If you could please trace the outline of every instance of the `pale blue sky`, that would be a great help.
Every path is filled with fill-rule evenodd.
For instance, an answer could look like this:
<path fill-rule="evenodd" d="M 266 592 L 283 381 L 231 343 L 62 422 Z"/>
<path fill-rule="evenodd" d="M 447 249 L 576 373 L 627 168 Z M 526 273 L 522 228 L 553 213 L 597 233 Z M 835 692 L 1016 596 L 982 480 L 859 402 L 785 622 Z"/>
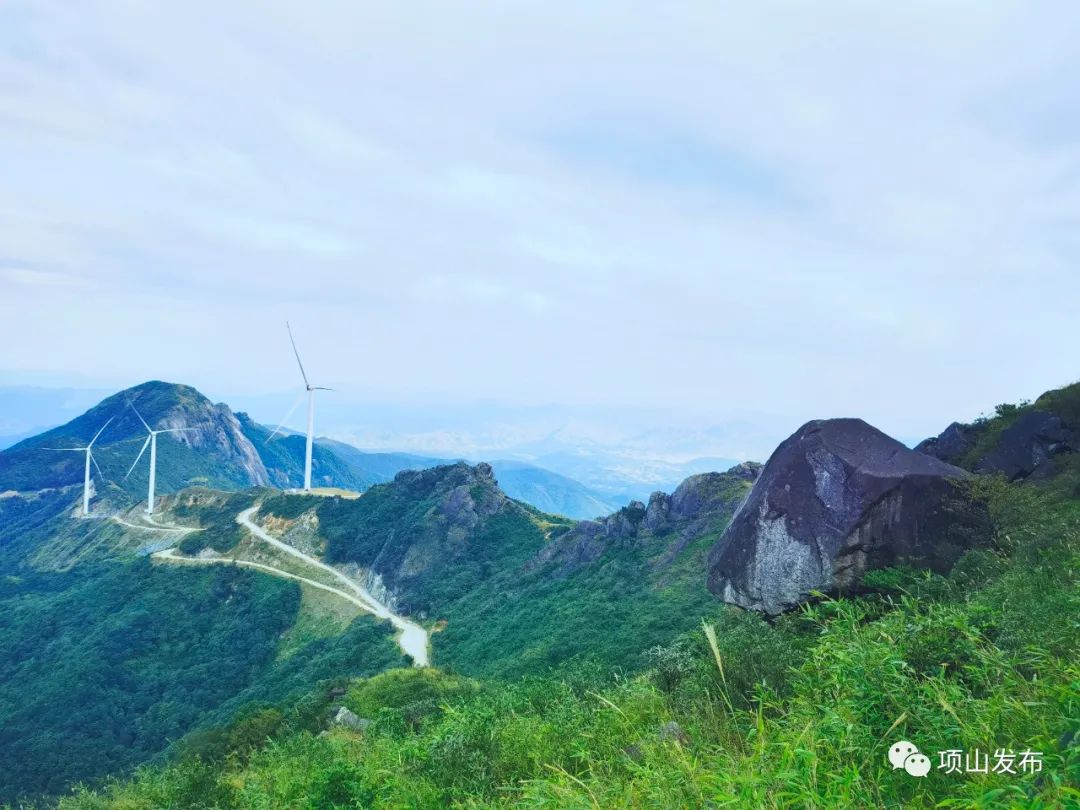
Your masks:
<path fill-rule="evenodd" d="M 283 322 L 292 319 L 313 377 L 363 400 L 541 403 L 649 410 L 682 424 L 755 421 L 780 438 L 808 418 L 856 414 L 899 436 L 914 436 L 1079 377 L 1080 103 L 1080 7 L 1073 3 L 614 3 L 180 3 L 12 1 L 0 13 L 0 378 L 110 387 L 156 377 L 193 383 L 219 399 L 263 395 L 294 383 Z"/>

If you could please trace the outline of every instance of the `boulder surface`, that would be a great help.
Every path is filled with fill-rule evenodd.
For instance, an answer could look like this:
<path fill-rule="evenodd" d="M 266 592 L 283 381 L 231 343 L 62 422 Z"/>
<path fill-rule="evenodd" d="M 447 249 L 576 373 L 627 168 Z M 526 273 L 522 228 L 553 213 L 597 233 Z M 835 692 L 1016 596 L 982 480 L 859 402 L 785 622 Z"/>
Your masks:
<path fill-rule="evenodd" d="M 806 424 L 776 449 L 729 525 L 709 554 L 708 581 L 709 590 L 729 603 L 774 614 L 796 606 L 816 592 L 837 592 L 853 586 L 866 570 L 903 563 L 947 571 L 982 523 L 982 511 L 963 496 L 956 483 L 970 474 L 937 458 L 911 450 L 860 419 L 849 418 L 815 421 Z"/>
<path fill-rule="evenodd" d="M 1054 470 L 1054 457 L 1060 454 L 1076 452 L 1080 447 L 1076 434 L 1065 425 L 1060 417 L 1051 413 L 1036 410 L 1024 414 L 1012 425 L 1004 430 L 995 448 L 976 464 L 975 471 L 979 473 L 1002 473 L 1010 480 L 1051 477 Z"/>

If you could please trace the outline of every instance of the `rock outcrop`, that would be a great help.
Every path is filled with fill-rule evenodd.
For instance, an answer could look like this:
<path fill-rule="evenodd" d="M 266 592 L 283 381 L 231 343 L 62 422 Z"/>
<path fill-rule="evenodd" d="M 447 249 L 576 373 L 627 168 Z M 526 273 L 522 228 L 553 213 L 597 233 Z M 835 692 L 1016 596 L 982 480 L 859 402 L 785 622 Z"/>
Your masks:
<path fill-rule="evenodd" d="M 905 563 L 945 570 L 952 565 L 981 521 L 981 511 L 963 498 L 956 484 L 969 473 L 928 455 L 913 451 L 858 418 L 809 422 L 779 446 L 709 556 L 709 590 L 729 603 L 774 614 L 798 605 L 816 591 L 833 592 L 853 586 L 867 569 Z"/>
<path fill-rule="evenodd" d="M 369 719 L 360 717 L 346 707 L 342 706 L 338 710 L 333 719 L 333 724 L 356 731 L 365 731 L 373 722 Z"/>
<path fill-rule="evenodd" d="M 996 447 L 976 464 L 975 471 L 979 473 L 1002 473 L 1010 480 L 1033 478 L 1038 479 L 1050 477 L 1054 473 L 1055 464 L 1054 457 L 1062 453 L 1075 452 L 1080 448 L 1077 435 L 1065 425 L 1060 417 L 1051 413 L 1036 410 L 1025 413 L 1003 431 Z"/>
<path fill-rule="evenodd" d="M 648 503 L 633 501 L 612 515 L 595 520 L 582 521 L 543 548 L 529 565 L 531 569 L 546 568 L 551 575 L 563 577 L 597 560 L 608 550 L 628 546 L 652 546 L 659 539 L 662 545 L 654 562 L 655 567 L 661 568 L 676 557 L 687 545 L 709 533 L 718 533 L 728 521 L 734 509 L 747 492 L 747 483 L 755 478 L 762 465 L 745 462 L 724 473 L 705 473 L 692 476 L 683 481 L 673 493 L 653 492 Z"/>
<path fill-rule="evenodd" d="M 161 494 L 198 484 L 227 489 L 264 485 L 270 482 L 264 462 L 227 405 L 214 403 L 190 386 L 152 380 L 110 396 L 70 422 L 30 438 L 0 452 L 0 489 L 35 490 L 82 483 L 84 474 L 83 461 L 75 454 L 41 454 L 42 447 L 77 446 L 90 440 L 106 425 L 95 446 L 95 457 L 102 469 L 101 477 L 125 489 L 146 491 L 142 481 L 148 462 L 136 469 L 131 479 L 126 478 L 127 469 L 139 452 L 139 440 L 146 438 L 146 429 L 139 416 L 156 429 L 184 428 L 183 432 L 167 433 L 159 437 L 157 489 Z"/>
<path fill-rule="evenodd" d="M 507 497 L 499 488 L 490 465 L 483 463 L 472 466 L 462 462 L 421 470 L 401 470 L 391 482 L 374 486 L 359 499 L 322 506 L 320 528 L 327 542 L 327 559 L 341 565 L 356 564 L 380 577 L 379 582 L 401 610 L 419 616 L 430 610 L 439 593 L 464 591 L 500 570 L 526 561 L 544 544 L 544 533 L 527 507 Z"/>
<path fill-rule="evenodd" d="M 938 436 L 927 439 L 917 445 L 914 449 L 919 452 L 929 455 L 952 464 L 956 463 L 962 456 L 973 448 L 974 444 L 971 428 L 954 421 Z"/>

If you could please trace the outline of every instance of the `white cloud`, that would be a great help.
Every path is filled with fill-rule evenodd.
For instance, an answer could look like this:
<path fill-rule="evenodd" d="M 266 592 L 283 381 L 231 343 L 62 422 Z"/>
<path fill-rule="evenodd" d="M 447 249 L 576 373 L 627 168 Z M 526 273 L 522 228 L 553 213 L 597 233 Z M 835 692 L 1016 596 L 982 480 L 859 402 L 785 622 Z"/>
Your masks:
<path fill-rule="evenodd" d="M 32 335 L 46 310 L 68 337 L 0 351 L 0 369 L 102 369 L 135 382 L 147 369 L 202 385 L 266 390 L 288 358 L 272 350 L 285 317 L 305 326 L 336 385 L 386 393 L 641 405 L 676 411 L 706 406 L 718 420 L 758 408 L 788 429 L 809 417 L 855 412 L 907 436 L 1068 380 L 1074 375 L 1080 106 L 1062 84 L 1080 69 L 1073 42 L 1080 10 L 1062 2 L 1038 10 L 1019 3 L 759 5 L 722 9 L 714 4 L 473 4 L 237 3 L 59 2 L 19 0 L 0 13 L 0 266 L 86 281 L 94 294 L 95 330 L 84 330 L 86 298 L 0 273 L 0 318 L 13 332 Z M 184 340 L 163 335 L 146 312 L 168 310 Z"/>

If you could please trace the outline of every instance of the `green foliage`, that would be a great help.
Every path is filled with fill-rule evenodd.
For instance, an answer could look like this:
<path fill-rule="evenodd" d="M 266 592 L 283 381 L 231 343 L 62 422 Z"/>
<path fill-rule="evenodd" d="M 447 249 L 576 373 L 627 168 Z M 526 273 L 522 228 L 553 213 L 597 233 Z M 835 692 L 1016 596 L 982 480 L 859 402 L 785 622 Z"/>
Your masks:
<path fill-rule="evenodd" d="M 316 507 L 323 501 L 323 497 L 314 495 L 288 494 L 283 493 L 265 498 L 260 507 L 259 516 L 275 517 L 294 521 L 307 511 Z"/>
<path fill-rule="evenodd" d="M 58 793 L 72 782 L 126 769 L 155 755 L 251 682 L 254 674 L 271 663 L 278 634 L 291 623 L 300 601 L 296 586 L 228 567 L 203 570 L 162 569 L 143 559 L 128 565 L 49 576 L 27 574 L 0 602 L 0 769 L 3 775 L 0 799 L 12 800 L 22 793 Z"/>
<path fill-rule="evenodd" d="M 26 555 L 49 541 L 55 532 L 54 527 L 59 517 L 75 506 L 77 497 L 72 491 L 54 490 L 23 496 L 0 498 L 0 571 L 17 567 Z M 98 528 L 89 521 L 84 521 L 77 528 L 87 532 Z"/>
<path fill-rule="evenodd" d="M 474 693 L 478 687 L 476 682 L 433 669 L 396 669 L 357 683 L 351 688 L 346 698 L 345 705 L 360 716 L 379 720 L 382 724 L 416 726 L 425 720 L 441 712 L 443 705 Z"/>
<path fill-rule="evenodd" d="M 381 572 L 399 572 L 407 555 L 412 562 L 409 573 L 388 581 L 404 610 L 415 615 L 445 615 L 451 603 L 472 591 L 497 572 L 518 568 L 547 542 L 537 511 L 505 498 L 490 481 L 479 483 L 474 472 L 462 463 L 401 477 L 392 483 L 373 486 L 360 499 L 324 498 L 317 509 L 321 532 L 327 542 L 327 558 L 334 562 L 357 562 L 365 566 L 378 559 Z M 544 515 L 551 526 L 564 525 L 569 521 Z"/>
<path fill-rule="evenodd" d="M 298 434 L 279 434 L 270 440 L 271 430 L 251 420 L 247 414 L 238 412 L 237 417 L 242 432 L 259 454 L 274 486 L 285 488 L 302 486 L 304 478 L 304 466 L 306 454 L 306 437 Z M 349 446 L 336 443 L 334 450 L 318 441 L 313 445 L 312 460 L 312 486 L 332 486 L 361 491 L 370 484 L 370 480 L 345 460 L 337 448 Z"/>
<path fill-rule="evenodd" d="M 174 516 L 187 524 L 194 522 L 201 527 L 200 531 L 190 533 L 184 537 L 179 546 L 181 553 L 194 556 L 207 547 L 221 553 L 229 552 L 245 537 L 245 531 L 236 521 L 236 515 L 254 504 L 259 495 L 258 491 L 249 490 L 230 494 L 196 489 L 182 492 L 172 510 Z"/>
<path fill-rule="evenodd" d="M 640 677 L 619 678 L 606 665 L 577 665 L 514 681 L 491 681 L 458 689 L 441 673 L 391 672 L 353 685 L 345 702 L 377 722 L 365 732 L 291 733 L 241 758 L 225 758 L 212 780 L 187 761 L 149 771 L 98 794 L 84 793 L 61 802 L 64 809 L 200 806 L 211 795 L 217 807 L 492 807 L 671 808 L 725 806 L 755 808 L 910 807 L 1059 808 L 1080 806 L 1080 516 L 1080 506 L 1034 488 L 979 481 L 994 523 L 983 549 L 967 554 L 947 578 L 899 569 L 874 575 L 872 589 L 860 597 L 824 600 L 773 622 L 731 609 L 710 611 L 716 637 L 715 656 L 700 630 L 689 631 L 643 654 L 653 670 Z M 1009 775 L 946 774 L 936 769 L 922 780 L 892 770 L 885 757 L 890 742 L 909 738 L 936 761 L 937 750 L 1010 748 L 1043 751 L 1044 771 Z M 434 708 L 407 722 L 395 722 L 402 709 L 420 703 Z"/>
<path fill-rule="evenodd" d="M 295 723 L 297 701 L 317 683 L 335 678 L 373 674 L 403 661 L 387 624 L 362 615 L 342 633 L 308 642 L 283 661 L 277 655 L 283 633 L 295 622 L 301 598 L 297 584 L 232 566 L 192 568 L 153 565 L 147 557 L 130 563 L 77 567 L 66 573 L 44 574 L 25 569 L 0 579 L 0 774 L 0 803 L 26 795 L 58 794 L 74 782 L 122 773 L 163 753 L 175 741 L 194 729 L 205 730 L 184 745 L 211 758 L 215 752 L 252 750 L 280 727 L 281 705 L 292 705 L 289 728 L 311 727 Z M 209 730 L 246 711 L 225 740 Z M 206 772 L 185 770 L 185 779 Z"/>
<path fill-rule="evenodd" d="M 643 651 L 670 642 L 676 636 L 700 625 L 701 619 L 716 612 L 716 601 L 704 585 L 707 552 L 718 536 L 722 525 L 682 548 L 672 561 L 664 558 L 677 539 L 667 535 L 653 537 L 638 544 L 612 544 L 596 562 L 566 574 L 542 568 L 527 571 L 511 570 L 480 583 L 443 609 L 448 625 L 435 639 L 438 660 L 473 676 L 510 677 L 543 671 L 575 657 L 586 656 L 615 667 L 638 669 L 644 664 Z"/>

